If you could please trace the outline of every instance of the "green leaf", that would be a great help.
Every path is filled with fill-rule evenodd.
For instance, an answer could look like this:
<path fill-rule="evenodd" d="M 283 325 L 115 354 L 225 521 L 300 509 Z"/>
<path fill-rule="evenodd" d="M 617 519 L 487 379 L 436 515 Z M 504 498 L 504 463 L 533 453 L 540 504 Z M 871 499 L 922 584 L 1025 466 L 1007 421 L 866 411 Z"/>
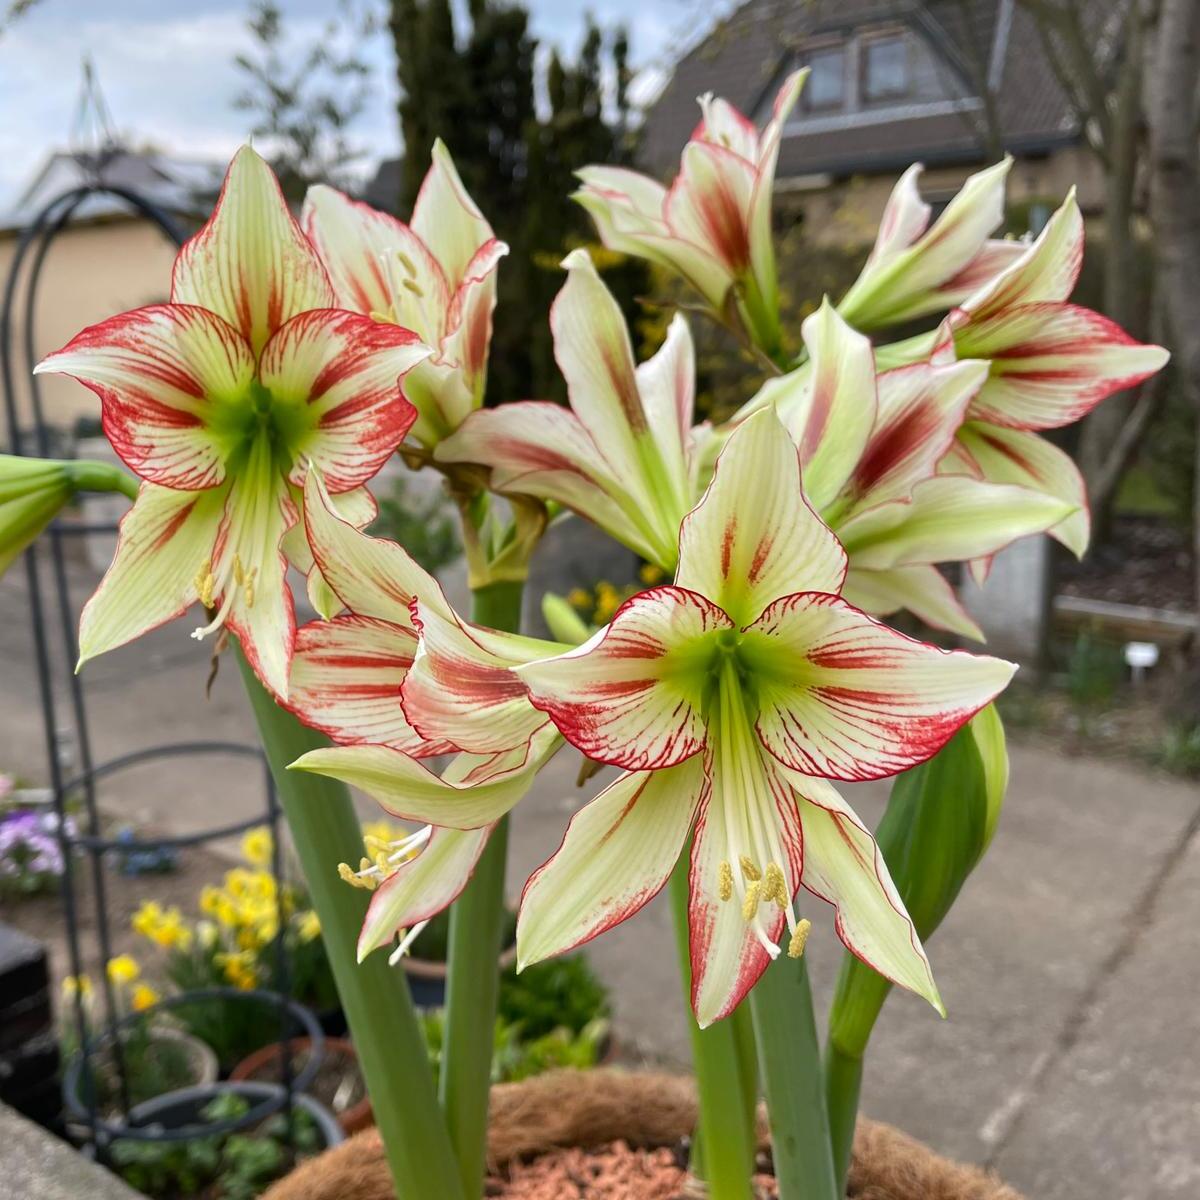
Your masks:
<path fill-rule="evenodd" d="M 986 851 L 996 827 L 1008 780 L 1008 761 L 1002 724 L 994 706 L 987 706 L 932 759 L 897 778 L 876 833 L 877 842 L 922 942 L 929 939 L 951 908 L 965 882 Z M 893 984 L 847 952 L 844 958 L 830 1014 L 825 1070 L 831 1130 L 839 1178 L 844 1179 L 853 1137 L 864 1051 Z"/>

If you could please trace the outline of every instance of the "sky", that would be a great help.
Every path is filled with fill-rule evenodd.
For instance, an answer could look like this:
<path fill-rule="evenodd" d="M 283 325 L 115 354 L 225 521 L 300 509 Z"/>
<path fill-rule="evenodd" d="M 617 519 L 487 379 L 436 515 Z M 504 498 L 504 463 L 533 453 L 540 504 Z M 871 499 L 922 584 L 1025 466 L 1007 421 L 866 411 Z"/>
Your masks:
<path fill-rule="evenodd" d="M 245 25 L 248 0 L 42 0 L 0 36 L 0 212 L 12 204 L 50 150 L 66 147 L 79 97 L 82 55 L 90 53 L 116 128 L 136 144 L 150 143 L 181 157 L 227 158 L 244 138 L 252 115 L 237 111 L 232 103 L 242 84 L 232 58 L 253 46 Z M 667 76 L 672 55 L 729 5 L 718 0 L 594 0 L 585 6 L 564 0 L 527 0 L 535 36 L 571 54 L 581 39 L 585 12 L 591 12 L 602 26 L 624 23 L 629 31 L 639 93 L 651 94 Z M 392 62 L 387 38 L 379 35 L 365 49 L 364 57 L 373 68 L 371 98 L 354 131 L 373 161 L 399 152 Z M 280 0 L 289 34 L 299 42 L 313 39 L 336 8 L 336 0 Z M 9 0 L 0 0 L 2 14 Z"/>

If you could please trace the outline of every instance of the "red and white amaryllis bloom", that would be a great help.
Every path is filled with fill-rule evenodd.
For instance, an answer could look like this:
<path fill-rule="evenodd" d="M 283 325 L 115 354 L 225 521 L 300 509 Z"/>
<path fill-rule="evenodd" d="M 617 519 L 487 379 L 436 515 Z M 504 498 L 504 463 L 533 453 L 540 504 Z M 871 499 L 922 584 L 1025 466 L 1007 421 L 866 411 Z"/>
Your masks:
<path fill-rule="evenodd" d="M 438 462 L 468 462 L 490 467 L 490 486 L 496 491 L 531 495 L 574 510 L 667 571 L 674 567 L 680 523 L 696 495 L 692 424 L 695 381 L 694 351 L 686 320 L 676 315 L 661 349 L 649 361 L 636 366 L 628 330 L 617 302 L 598 275 L 586 250 L 575 250 L 563 261 L 569 276 L 552 307 L 550 319 L 556 358 L 567 384 L 570 409 L 543 400 L 512 403 L 474 413 L 435 451 Z"/>
<path fill-rule="evenodd" d="M 430 447 L 453 431 L 483 400 L 496 294 L 496 274 L 500 259 L 508 252 L 466 191 L 444 144 L 439 139 L 433 146 L 432 163 L 419 192 L 409 225 L 322 184 L 309 189 L 302 216 L 303 227 L 328 271 L 339 306 L 415 331 L 435 352 L 411 372 L 405 383 L 406 394 L 420 412 L 411 436 Z"/>
<path fill-rule="evenodd" d="M 374 859 L 343 871 L 344 878 L 375 891 L 359 941 L 360 958 L 405 929 L 410 931 L 452 902 L 466 885 L 496 819 L 526 793 L 538 769 L 562 743 L 557 732 L 533 706 L 510 668 L 561 650 L 560 644 L 485 629 L 459 620 L 437 582 L 397 544 L 366 535 L 338 515 L 314 470 L 304 486 L 305 521 L 312 552 L 325 580 L 346 610 L 330 620 L 314 621 L 298 630 L 286 705 L 306 723 L 326 733 L 337 745 L 307 754 L 292 766 L 337 778 L 366 791 L 395 816 L 433 824 L 392 845 L 373 847 Z M 418 760 L 456 752 L 456 756 L 439 777 Z M 418 652 L 418 632 L 428 635 Z"/>
<path fill-rule="evenodd" d="M 326 272 L 290 214 L 271 169 L 247 146 L 234 157 L 212 217 L 176 257 L 169 303 L 142 308 L 89 327 L 35 369 L 75 377 L 101 397 L 104 430 L 120 457 L 143 481 L 136 504 L 122 521 L 115 560 L 83 612 L 80 630 L 80 663 L 179 615 L 198 600 L 210 613 L 199 637 L 225 626 L 236 632 L 257 674 L 276 694 L 285 695 L 295 632 L 293 601 L 285 580 L 286 554 L 303 571 L 312 567 L 302 530 L 297 528 L 299 490 L 309 463 L 320 469 L 341 510 L 364 524 L 376 510 L 364 485 L 403 440 L 417 413 L 401 394 L 400 379 L 430 352 L 411 331 L 339 309 Z"/>
<path fill-rule="evenodd" d="M 917 184 L 923 165 L 914 163 L 900 178 L 888 201 L 872 251 L 855 283 L 838 305 L 839 312 L 851 324 L 863 330 L 893 324 L 954 307 L 1011 264 L 1025 251 L 1020 242 L 990 238 L 1003 219 L 1005 182 L 1013 161 L 1008 158 L 970 177 L 936 220 L 930 223 L 932 208 L 921 198 Z"/>
<path fill-rule="evenodd" d="M 988 376 L 988 362 L 958 358 L 946 323 L 925 348 L 927 357 L 878 374 L 871 344 L 826 303 L 801 326 L 808 359 L 803 367 L 768 382 L 746 406 L 746 413 L 772 406 L 799 450 L 808 501 L 843 543 L 850 563 L 842 594 L 858 606 L 880 617 L 905 608 L 930 625 L 981 639 L 983 635 L 935 564 L 988 556 L 1018 538 L 1047 530 L 1072 510 L 1070 503 L 1027 487 L 984 481 L 971 476 L 939 477 L 939 469 Z"/>
<path fill-rule="evenodd" d="M 895 774 L 927 759 L 1009 682 L 1012 663 L 924 646 L 887 628 L 840 598 L 847 558 L 834 535 L 807 506 L 796 447 L 770 409 L 749 417 L 731 436 L 703 500 L 683 522 L 677 580 L 633 597 L 591 641 L 564 655 L 516 668 L 536 705 L 591 759 L 623 766 L 629 772 L 573 817 L 559 852 L 532 876 L 525 890 L 518 925 L 518 954 L 524 964 L 567 950 L 633 914 L 662 888 L 692 833 L 689 917 L 694 1010 L 701 1027 L 731 1012 L 776 954 L 785 931 L 789 953 L 800 954 L 808 928 L 796 910 L 801 887 L 836 906 L 836 930 L 850 950 L 886 976 L 942 1007 L 924 951 L 872 837 L 827 780 L 865 780 Z"/>
<path fill-rule="evenodd" d="M 726 101 L 707 94 L 699 99 L 703 116 L 683 151 L 679 173 L 669 188 L 646 176 L 624 168 L 591 165 L 578 172 L 584 186 L 574 196 L 588 210 L 606 247 L 661 264 L 682 276 L 723 319 L 734 301 L 746 328 L 763 348 L 772 353 L 779 345 L 778 283 L 771 224 L 773 186 L 784 125 L 800 94 L 807 71 L 797 71 L 784 80 L 765 128 L 759 133 L 753 122 Z"/>
<path fill-rule="evenodd" d="M 1091 530 L 1084 482 L 1070 456 L 1038 435 L 1081 419 L 1109 395 L 1137 385 L 1164 367 L 1170 355 L 1162 346 L 1141 344 L 1105 316 L 1069 302 L 1082 268 L 1084 241 L 1083 221 L 1073 190 L 1042 231 L 1007 268 L 968 297 L 949 318 L 958 355 L 989 360 L 989 375 L 968 409 L 952 455 L 943 464 L 947 472 L 965 471 L 989 482 L 1025 485 L 1074 504 L 1075 512 L 1052 529 L 1052 534 L 1078 556 L 1086 550 Z"/>

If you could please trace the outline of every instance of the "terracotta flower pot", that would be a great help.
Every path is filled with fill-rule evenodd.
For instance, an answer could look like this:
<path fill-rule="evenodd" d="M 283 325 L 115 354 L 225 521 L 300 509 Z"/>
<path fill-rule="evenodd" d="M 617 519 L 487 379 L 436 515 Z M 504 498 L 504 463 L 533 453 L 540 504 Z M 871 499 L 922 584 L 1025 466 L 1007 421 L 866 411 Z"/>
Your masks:
<path fill-rule="evenodd" d="M 357 1054 L 351 1041 L 341 1038 L 326 1038 L 322 1060 L 316 1079 L 308 1090 L 317 1094 L 317 1098 L 334 1113 L 341 1128 L 348 1135 L 358 1132 L 372 1123 L 371 1105 L 358 1071 Z M 239 1062 L 230 1073 L 230 1081 L 244 1081 L 278 1083 L 282 1080 L 280 1044 L 271 1043 L 257 1050 Z M 336 1078 L 340 1063 L 343 1077 L 349 1078 L 352 1071 L 358 1082 L 356 1092 L 362 1096 L 349 1103 L 340 1103 L 339 1096 L 345 1084 Z M 293 1072 L 300 1069 L 311 1045 L 310 1038 L 298 1038 L 288 1042 L 293 1056 Z M 323 1079 L 329 1082 L 322 1088 Z"/>
<path fill-rule="evenodd" d="M 514 1084 L 493 1087 L 489 1131 L 489 1165 L 495 1169 L 563 1147 L 598 1147 L 621 1139 L 636 1147 L 673 1146 L 694 1130 L 697 1114 L 694 1086 L 689 1078 L 600 1068 L 589 1072 L 558 1071 Z M 847 1196 L 864 1200 L 1021 1200 L 1019 1194 L 983 1170 L 946 1160 L 890 1126 L 862 1119 L 857 1128 Z M 371 1129 L 303 1165 L 265 1193 L 263 1200 L 393 1200 L 394 1193 L 377 1131 Z M 766 1144 L 765 1124 L 760 1127 L 760 1139 Z"/>

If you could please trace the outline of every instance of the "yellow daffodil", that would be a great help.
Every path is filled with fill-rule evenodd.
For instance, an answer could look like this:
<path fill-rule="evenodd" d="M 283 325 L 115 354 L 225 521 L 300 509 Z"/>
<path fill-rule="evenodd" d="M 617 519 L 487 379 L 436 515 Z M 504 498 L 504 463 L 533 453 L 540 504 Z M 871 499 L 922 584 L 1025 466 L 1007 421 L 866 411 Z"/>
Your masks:
<path fill-rule="evenodd" d="M 274 846 L 272 836 L 268 827 L 263 826 L 248 831 L 244 836 L 241 843 L 241 852 L 244 859 L 253 866 L 261 869 L 266 868 L 271 864 Z"/>
<path fill-rule="evenodd" d="M 143 982 L 138 984 L 132 991 L 130 1002 L 132 1009 L 138 1013 L 156 1005 L 161 999 L 160 993 L 150 985 Z"/>
<path fill-rule="evenodd" d="M 136 960 L 128 954 L 123 954 L 109 959 L 106 970 L 108 977 L 111 982 L 118 985 L 126 985 L 135 981 L 140 976 L 140 968 Z"/>

